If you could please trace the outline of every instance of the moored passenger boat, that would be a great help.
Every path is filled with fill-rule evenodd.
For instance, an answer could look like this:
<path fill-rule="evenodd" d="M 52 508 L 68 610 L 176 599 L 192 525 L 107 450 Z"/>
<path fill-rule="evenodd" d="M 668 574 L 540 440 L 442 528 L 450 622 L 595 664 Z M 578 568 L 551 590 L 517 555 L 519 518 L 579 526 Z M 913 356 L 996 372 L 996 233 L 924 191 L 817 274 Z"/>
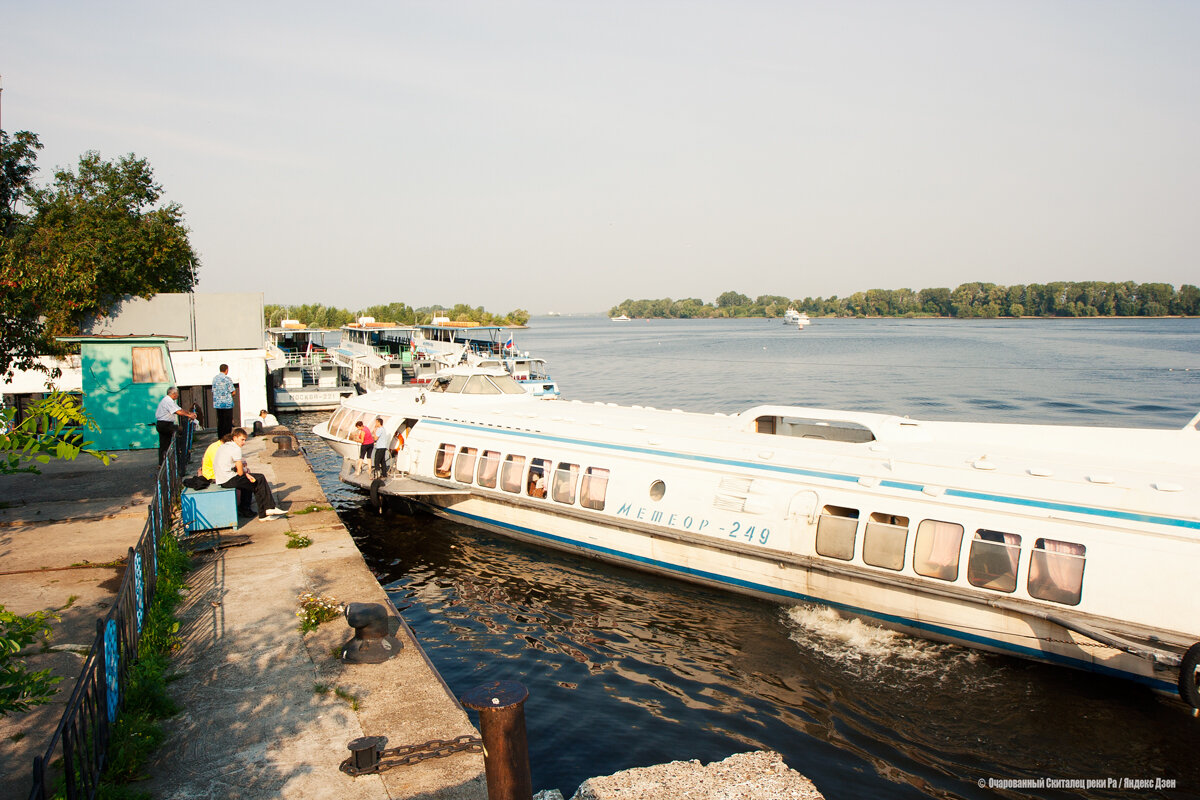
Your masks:
<path fill-rule="evenodd" d="M 512 332 L 504 327 L 454 322 L 442 317 L 435 318 L 433 324 L 399 325 L 363 317 L 356 322 L 342 327 L 343 343 L 333 354 L 351 382 L 363 392 L 398 387 L 407 384 L 428 384 L 438 372 L 461 365 L 484 368 L 499 367 L 512 375 L 530 394 L 548 399 L 559 397 L 559 388 L 549 374 L 545 361 L 518 350 Z"/>
<path fill-rule="evenodd" d="M 342 374 L 325 345 L 326 337 L 338 333 L 329 329 L 309 328 L 295 320 L 282 320 L 281 327 L 266 328 L 267 369 L 270 376 L 272 404 L 277 411 L 319 411 L 337 408 L 342 399 L 356 393 Z"/>
<path fill-rule="evenodd" d="M 1200 559 L 1200 414 L 1181 431 L 921 421 L 885 415 L 771 405 L 727 416 L 577 402 L 537 403 L 501 371 L 451 370 L 431 384 L 349 398 L 316 433 L 349 460 L 358 453 L 348 436 L 356 421 L 384 417 L 387 435 L 406 442 L 388 473 L 374 479 L 342 470 L 342 480 L 369 489 L 375 497 L 406 497 L 445 517 L 507 536 L 775 601 L 821 603 L 916 635 L 1123 677 L 1200 704 L 1196 687 L 1200 624 L 1191 595 Z"/>

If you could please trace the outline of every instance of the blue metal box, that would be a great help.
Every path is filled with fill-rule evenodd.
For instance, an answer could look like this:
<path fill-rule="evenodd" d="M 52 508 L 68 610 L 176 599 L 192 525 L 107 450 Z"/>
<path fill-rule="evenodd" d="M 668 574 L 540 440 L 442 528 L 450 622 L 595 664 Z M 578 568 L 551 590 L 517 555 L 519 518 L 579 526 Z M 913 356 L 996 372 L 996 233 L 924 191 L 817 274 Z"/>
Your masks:
<path fill-rule="evenodd" d="M 182 520 L 186 530 L 191 532 L 231 527 L 236 530 L 238 525 L 236 489 L 214 486 L 198 491 L 185 488 L 181 496 L 181 504 Z"/>

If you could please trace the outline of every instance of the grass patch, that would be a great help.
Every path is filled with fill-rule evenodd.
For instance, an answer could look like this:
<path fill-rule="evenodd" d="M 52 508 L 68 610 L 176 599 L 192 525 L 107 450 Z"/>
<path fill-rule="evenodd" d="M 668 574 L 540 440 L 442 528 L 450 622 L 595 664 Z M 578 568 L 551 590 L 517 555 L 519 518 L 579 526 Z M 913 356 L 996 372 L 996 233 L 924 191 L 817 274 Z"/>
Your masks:
<path fill-rule="evenodd" d="M 302 634 L 316 630 L 320 624 L 334 620 L 341 616 L 343 612 L 343 607 L 336 599 L 326 596 L 317 596 L 310 592 L 305 592 L 298 596 L 300 606 L 296 613 L 300 620 L 299 630 Z"/>
<path fill-rule="evenodd" d="M 300 510 L 292 510 L 288 513 L 292 515 L 302 515 L 316 512 L 333 510 L 331 506 L 313 505 L 311 504 Z"/>
<path fill-rule="evenodd" d="M 306 548 L 312 544 L 312 539 L 304 535 L 289 530 L 286 533 L 288 540 L 285 546 L 290 549 L 295 549 Z"/>
<path fill-rule="evenodd" d="M 339 686 L 332 687 L 327 684 L 318 683 L 313 685 L 313 690 L 315 694 L 325 695 L 331 692 L 338 698 L 347 703 L 352 710 L 358 711 L 361 707 L 361 698 L 349 691 Z"/>
<path fill-rule="evenodd" d="M 181 710 L 167 693 L 167 685 L 175 677 L 169 673 L 171 653 L 179 646 L 179 624 L 174 612 L 182 598 L 180 593 L 191 565 L 190 558 L 170 531 L 165 531 L 159 542 L 159 581 L 155 597 L 147 612 L 139 647 L 139 657 L 130 667 L 124 707 L 112 730 L 104 772 L 96 797 L 108 800 L 125 800 L 149 797 L 149 793 L 133 789 L 130 784 L 146 778 L 145 766 L 165 737 L 160 722 Z"/>

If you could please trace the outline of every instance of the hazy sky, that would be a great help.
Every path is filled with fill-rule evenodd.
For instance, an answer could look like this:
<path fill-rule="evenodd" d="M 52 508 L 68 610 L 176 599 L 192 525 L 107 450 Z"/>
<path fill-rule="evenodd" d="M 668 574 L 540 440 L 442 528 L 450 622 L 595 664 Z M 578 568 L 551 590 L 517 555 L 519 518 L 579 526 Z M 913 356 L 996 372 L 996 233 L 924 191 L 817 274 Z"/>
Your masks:
<path fill-rule="evenodd" d="M 723 290 L 802 297 L 880 288 L 951 286 L 974 279 L 1004 284 L 1070 280 L 1200 281 L 1200 3 L 1193 0 L 932 2 L 763 0 L 472 2 L 294 2 L 0 2 L 0 64 L 3 129 L 35 131 L 43 140 L 42 179 L 91 148 L 110 158 L 131 152 L 148 159 L 171 200 L 181 203 L 203 262 L 199 291 L 262 290 L 268 303 L 319 302 L 356 309 L 378 301 L 482 305 L 492 311 L 602 311 L 626 298 L 697 297 L 710 302 Z"/>

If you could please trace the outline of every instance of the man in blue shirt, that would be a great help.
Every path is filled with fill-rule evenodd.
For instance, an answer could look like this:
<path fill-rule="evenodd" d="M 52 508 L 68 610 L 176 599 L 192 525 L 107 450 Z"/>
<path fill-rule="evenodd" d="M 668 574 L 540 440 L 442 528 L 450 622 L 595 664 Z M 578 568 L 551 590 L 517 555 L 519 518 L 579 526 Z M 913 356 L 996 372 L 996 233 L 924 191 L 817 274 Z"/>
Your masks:
<path fill-rule="evenodd" d="M 233 381 L 227 374 L 229 368 L 227 364 L 220 364 L 219 372 L 212 380 L 213 404 L 216 411 L 217 421 L 217 434 L 220 439 L 233 430 L 233 414 L 234 402 L 233 397 L 236 392 Z"/>
<path fill-rule="evenodd" d="M 190 412 L 183 411 L 177 403 L 178 391 L 177 387 L 170 387 L 166 395 L 160 402 L 156 410 L 156 428 L 160 438 L 158 458 L 158 463 L 162 464 L 165 454 L 169 448 L 173 436 L 176 430 L 176 416 L 195 420 L 197 415 Z"/>

